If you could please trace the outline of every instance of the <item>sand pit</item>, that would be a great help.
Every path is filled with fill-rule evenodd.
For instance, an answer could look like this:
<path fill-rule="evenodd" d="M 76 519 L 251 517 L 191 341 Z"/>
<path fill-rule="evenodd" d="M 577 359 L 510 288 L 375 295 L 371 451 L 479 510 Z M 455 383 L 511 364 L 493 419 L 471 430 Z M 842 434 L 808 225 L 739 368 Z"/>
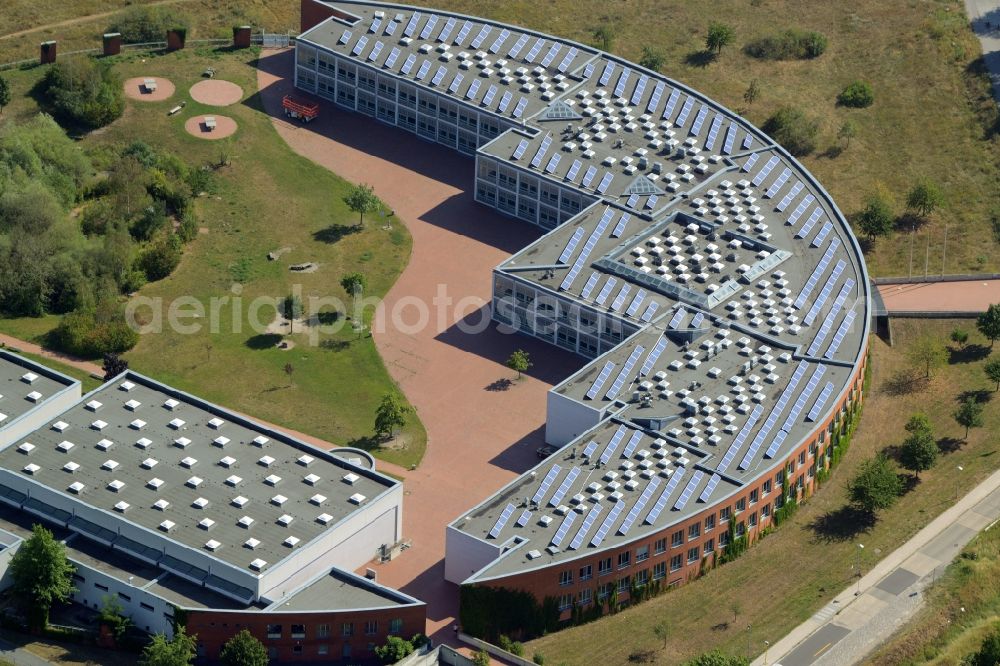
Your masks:
<path fill-rule="evenodd" d="M 211 140 L 215 140 L 225 138 L 235 133 L 238 127 L 237 123 L 231 118 L 225 116 L 211 115 L 199 115 L 188 119 L 185 123 L 185 128 L 187 132 L 199 138 Z M 213 118 L 215 121 L 215 127 L 211 130 L 205 120 Z"/>
<path fill-rule="evenodd" d="M 124 87 L 125 93 L 128 98 L 141 101 L 154 102 L 166 100 L 172 96 L 175 91 L 175 87 L 172 82 L 165 78 L 151 76 L 149 77 L 141 77 L 131 78 L 124 82 Z M 144 84 L 147 78 L 155 80 L 156 89 L 148 92 Z"/>
<path fill-rule="evenodd" d="M 244 95 L 241 87 L 233 83 L 224 80 L 208 79 L 195 84 L 190 90 L 191 97 L 196 101 L 210 106 L 227 106 L 240 101 Z"/>

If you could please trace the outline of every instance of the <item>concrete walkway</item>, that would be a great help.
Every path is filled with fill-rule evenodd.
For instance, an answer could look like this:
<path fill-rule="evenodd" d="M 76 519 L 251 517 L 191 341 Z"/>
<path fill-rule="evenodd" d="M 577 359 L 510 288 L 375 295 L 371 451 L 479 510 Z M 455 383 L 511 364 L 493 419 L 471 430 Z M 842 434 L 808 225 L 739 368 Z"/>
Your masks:
<path fill-rule="evenodd" d="M 1000 519 L 1000 471 L 997 471 L 878 564 L 858 581 L 841 592 L 834 600 L 769 648 L 766 658 L 762 655 L 753 662 L 753 666 L 779 665 L 784 666 L 845 666 L 857 663 L 884 642 L 922 606 L 924 591 L 974 536 Z"/>
<path fill-rule="evenodd" d="M 965 0 L 965 6 L 974 32 L 977 36 L 982 46 L 983 58 L 993 84 L 993 91 L 995 99 L 1000 103 L 1000 0 Z"/>
<path fill-rule="evenodd" d="M 18 666 L 49 666 L 53 663 L 37 655 L 6 640 L 0 639 L 0 658 L 8 661 Z"/>
<path fill-rule="evenodd" d="M 984 312 L 992 304 L 1000 302 L 1000 280 L 964 280 L 949 282 L 914 282 L 903 284 L 884 284 L 877 287 L 889 315 L 905 312 Z"/>

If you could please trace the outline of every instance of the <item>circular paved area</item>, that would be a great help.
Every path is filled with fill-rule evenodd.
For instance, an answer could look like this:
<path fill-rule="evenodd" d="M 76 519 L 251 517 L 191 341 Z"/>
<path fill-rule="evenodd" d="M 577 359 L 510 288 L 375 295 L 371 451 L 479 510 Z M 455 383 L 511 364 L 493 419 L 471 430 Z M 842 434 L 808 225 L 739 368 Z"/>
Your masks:
<path fill-rule="evenodd" d="M 185 128 L 187 132 L 199 138 L 210 140 L 215 140 L 225 138 L 235 133 L 238 127 L 237 123 L 231 118 L 224 116 L 210 116 L 216 119 L 216 128 L 209 130 L 204 121 L 208 116 L 203 115 L 199 115 L 188 119 L 185 123 Z"/>
<path fill-rule="evenodd" d="M 141 101 L 152 102 L 156 102 L 165 100 L 171 97 L 175 91 L 175 87 L 173 83 L 165 78 L 151 76 L 149 77 L 141 77 L 131 78 L 124 82 L 124 88 L 125 94 L 128 98 Z M 157 87 L 155 91 L 149 92 L 145 91 L 144 82 L 146 78 L 151 78 L 155 79 Z"/>
<path fill-rule="evenodd" d="M 243 96 L 243 91 L 241 87 L 233 83 L 222 80 L 211 79 L 198 82 L 190 88 L 191 97 L 196 101 L 210 106 L 228 106 L 241 100 Z"/>

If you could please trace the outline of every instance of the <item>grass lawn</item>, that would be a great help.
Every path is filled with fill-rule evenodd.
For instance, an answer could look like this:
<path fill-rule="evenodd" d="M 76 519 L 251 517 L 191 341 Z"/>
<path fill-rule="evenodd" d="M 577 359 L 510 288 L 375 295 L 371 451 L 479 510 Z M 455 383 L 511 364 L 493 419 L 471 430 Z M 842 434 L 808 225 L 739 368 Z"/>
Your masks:
<path fill-rule="evenodd" d="M 418 418 L 411 417 L 392 447 L 380 447 L 370 438 L 376 407 L 383 394 L 396 390 L 369 336 L 357 337 L 348 322 L 339 333 L 319 334 L 314 342 L 300 330 L 289 337 L 295 348 L 281 351 L 273 346 L 281 335 L 264 335 L 250 325 L 254 301 L 263 303 L 254 318 L 266 325 L 275 317 L 274 302 L 297 290 L 308 309 L 311 297 L 333 297 L 351 303 L 338 283 L 344 274 L 358 270 L 368 277 L 366 296 L 384 296 L 410 257 L 411 239 L 402 221 L 375 216 L 361 229 L 355 228 L 356 218 L 341 201 L 350 184 L 292 152 L 255 105 L 256 75 L 253 52 L 220 53 L 205 47 L 167 55 L 129 54 L 115 61 L 122 78 L 144 75 L 170 78 L 178 87 L 173 99 L 159 103 L 130 102 L 123 119 L 83 140 L 90 149 L 138 140 L 169 149 L 193 164 L 215 163 L 224 152 L 232 164 L 217 171 L 215 190 L 196 201 L 203 232 L 187 247 L 181 265 L 168 279 L 145 286 L 139 294 L 156 305 L 137 309 L 138 319 L 151 322 L 162 314 L 163 332 L 145 334 L 127 357 L 133 369 L 226 406 L 333 442 L 367 448 L 383 459 L 406 466 L 420 462 L 427 438 Z M 208 64 L 217 69 L 217 77 L 239 83 L 250 99 L 225 109 L 204 107 L 191 99 L 187 92 Z M 208 142 L 186 134 L 183 120 L 204 113 L 233 116 L 240 128 L 232 138 Z M 170 304 L 182 297 L 195 300 L 204 306 L 204 320 L 193 320 L 199 331 L 186 335 L 167 325 Z M 21 96 L 41 73 L 41 68 L 9 73 L 16 97 L 7 117 L 25 116 L 36 111 L 30 99 Z M 34 340 L 56 324 L 57 318 L 0 320 L 0 330 Z M 320 264 L 315 273 L 292 273 L 287 266 L 305 261 Z M 165 111 L 182 101 L 188 101 L 184 112 L 169 118 Z M 291 248 L 276 261 L 268 261 L 268 251 Z M 212 298 L 220 299 L 216 317 L 212 317 Z M 233 307 L 237 294 L 243 306 Z"/>
<path fill-rule="evenodd" d="M 909 623 L 869 659 L 868 663 L 880 666 L 899 666 L 905 664 L 931 664 L 938 666 L 959 664 L 965 655 L 977 651 L 986 635 L 997 628 L 1000 617 L 1000 530 L 994 528 L 980 534 L 948 568 L 939 580 L 925 593 L 925 605 Z"/>
<path fill-rule="evenodd" d="M 670 650 L 657 653 L 657 663 L 675 664 L 716 646 L 736 655 L 747 653 L 747 624 L 752 622 L 751 647 L 755 655 L 763 651 L 763 640 L 773 643 L 820 608 L 852 581 L 856 542 L 865 543 L 863 566 L 866 571 L 951 504 L 956 494 L 975 486 L 996 469 L 1000 435 L 1000 399 L 982 371 L 989 346 L 975 333 L 965 351 L 953 351 L 950 364 L 936 372 L 929 381 L 911 380 L 905 353 L 907 343 L 920 333 L 931 332 L 944 340 L 955 325 L 969 328 L 969 322 L 894 320 L 895 348 L 871 339 L 873 379 L 860 424 L 846 456 L 827 483 L 799 509 L 796 515 L 734 562 L 712 571 L 698 580 L 595 623 L 559 631 L 526 644 L 526 655 L 539 652 L 558 663 L 589 664 L 594 654 L 602 654 L 606 663 L 625 663 L 632 652 L 657 648 L 658 642 L 651 628 L 663 618 L 670 624 Z M 846 510 L 845 485 L 861 460 L 902 441 L 903 425 L 910 415 L 922 409 L 928 414 L 943 452 L 934 468 L 921 474 L 920 481 L 868 529 L 851 512 Z M 974 391 L 987 401 L 984 428 L 972 430 L 967 442 L 960 441 L 965 431 L 951 419 L 960 393 Z M 745 590 L 758 587 L 766 580 L 767 593 L 748 599 Z M 742 600 L 734 622 L 733 601 Z"/>

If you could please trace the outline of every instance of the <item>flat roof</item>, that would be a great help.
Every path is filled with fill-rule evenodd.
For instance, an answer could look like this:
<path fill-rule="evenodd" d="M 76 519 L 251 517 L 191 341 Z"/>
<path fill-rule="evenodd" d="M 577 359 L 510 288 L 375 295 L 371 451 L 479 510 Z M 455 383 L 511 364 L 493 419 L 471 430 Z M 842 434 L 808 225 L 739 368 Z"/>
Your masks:
<path fill-rule="evenodd" d="M 319 577 L 289 597 L 276 603 L 269 607 L 270 611 L 290 612 L 297 611 L 320 611 L 377 608 L 417 604 L 422 603 L 406 595 L 363 578 L 334 568 L 328 573 Z"/>
<path fill-rule="evenodd" d="M 77 381 L 23 357 L 5 350 L 0 350 L 0 431 L 16 420 L 35 409 L 60 392 L 78 383 Z"/>
<path fill-rule="evenodd" d="M 261 425 L 130 371 L 92 392 L 48 424 L 0 453 L 0 465 L 73 500 L 102 510 L 110 522 L 125 521 L 150 530 L 243 569 L 258 557 L 273 566 L 383 493 L 397 485 L 397 481 L 310 446 Z"/>

